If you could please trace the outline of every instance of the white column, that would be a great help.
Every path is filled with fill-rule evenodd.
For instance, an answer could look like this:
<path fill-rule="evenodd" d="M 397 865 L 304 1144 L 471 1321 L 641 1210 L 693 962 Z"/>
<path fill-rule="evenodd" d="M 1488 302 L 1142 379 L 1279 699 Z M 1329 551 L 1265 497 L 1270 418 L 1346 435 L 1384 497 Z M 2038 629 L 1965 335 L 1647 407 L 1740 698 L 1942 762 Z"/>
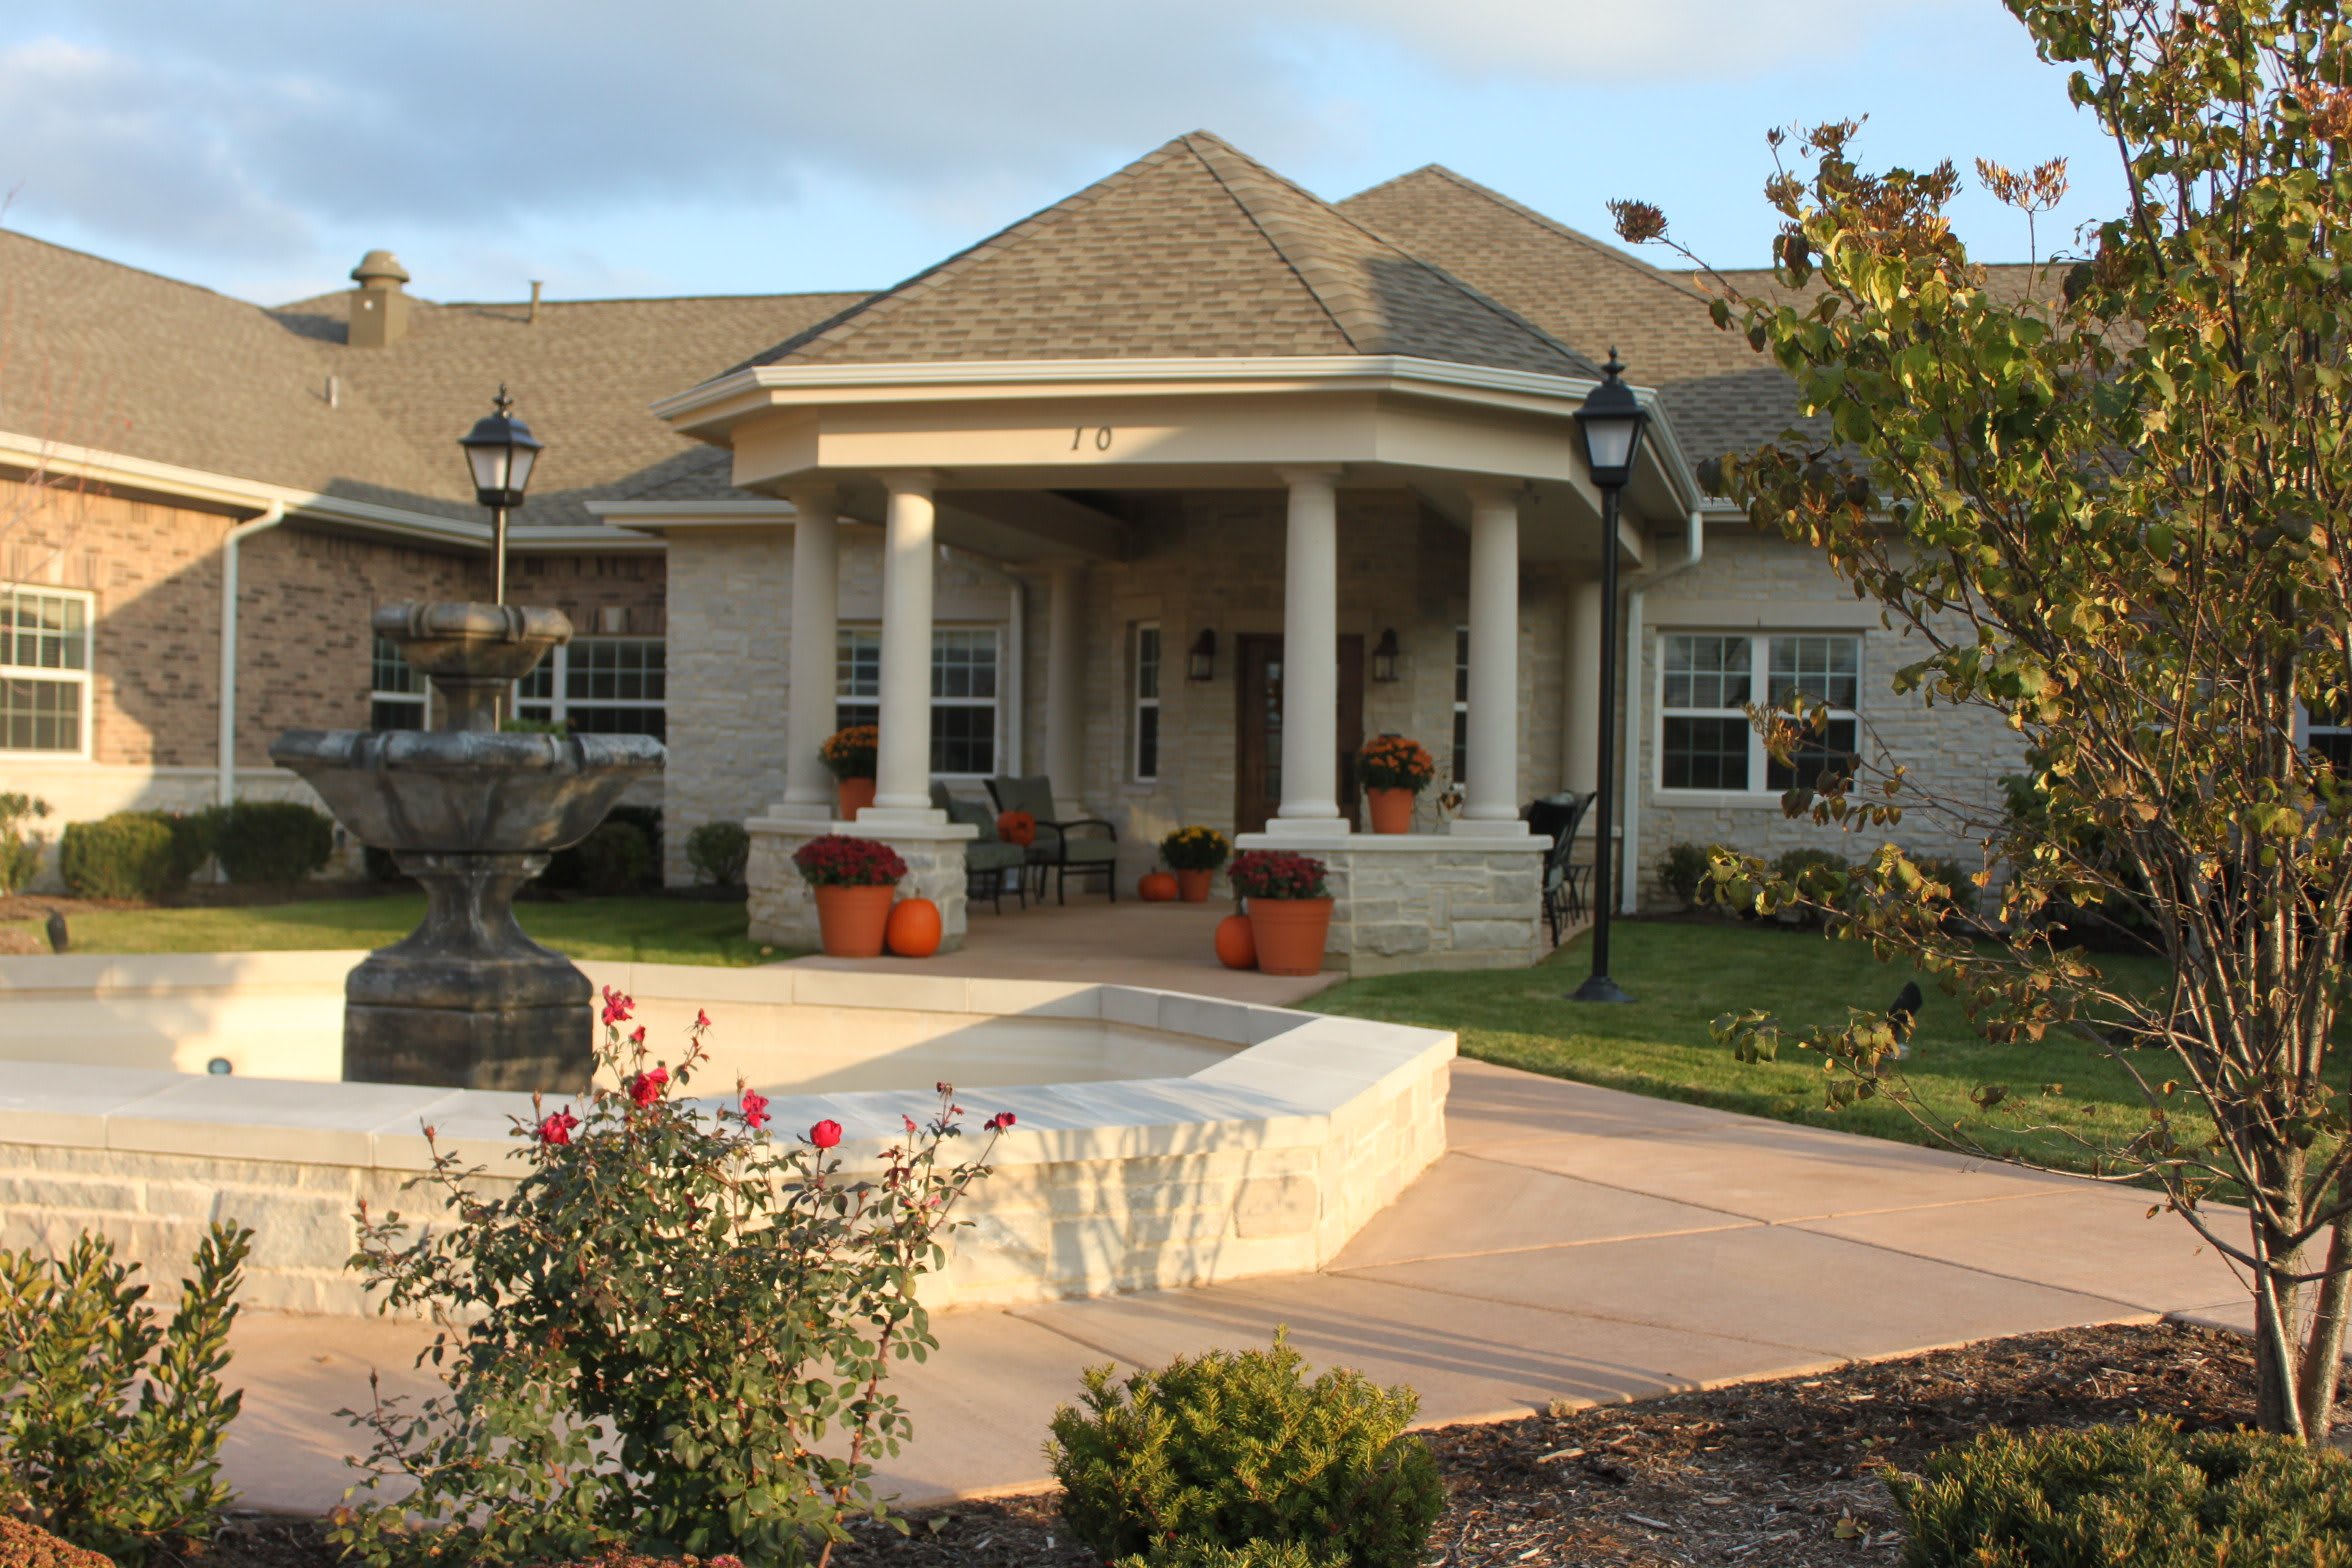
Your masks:
<path fill-rule="evenodd" d="M 819 752 L 833 729 L 837 692 L 838 524 L 833 495 L 829 490 L 809 490 L 789 496 L 797 514 L 794 525 L 785 782 L 785 796 L 777 815 L 830 821 L 836 811 L 836 791 Z"/>
<path fill-rule="evenodd" d="M 887 491 L 876 798 L 871 813 L 882 819 L 906 822 L 938 820 L 929 798 L 929 748 L 934 589 L 935 513 L 930 474 L 898 472 L 881 475 Z"/>
<path fill-rule="evenodd" d="M 1335 471 L 1295 470 L 1282 473 L 1288 488 L 1285 566 L 1282 689 L 1282 796 L 1277 813 L 1281 829 L 1339 836 L 1350 830 L 1337 801 L 1338 641 L 1336 593 L 1337 550 Z"/>
<path fill-rule="evenodd" d="M 1603 609 L 1601 584 L 1596 575 L 1575 580 L 1568 591 L 1564 681 L 1562 755 L 1563 787 L 1583 794 L 1597 790 L 1599 779 L 1598 731 L 1600 707 L 1600 670 Z"/>
<path fill-rule="evenodd" d="M 1481 484 L 1472 488 L 1470 571 L 1466 799 L 1463 815 L 1453 824 L 1456 833 L 1526 833 L 1518 808 L 1519 508 L 1515 490 Z"/>
<path fill-rule="evenodd" d="M 1083 616 L 1084 567 L 1080 562 L 1057 562 L 1051 568 L 1049 581 L 1046 740 L 1045 766 L 1057 795 L 1057 805 L 1073 805 L 1082 795 L 1084 703 Z"/>

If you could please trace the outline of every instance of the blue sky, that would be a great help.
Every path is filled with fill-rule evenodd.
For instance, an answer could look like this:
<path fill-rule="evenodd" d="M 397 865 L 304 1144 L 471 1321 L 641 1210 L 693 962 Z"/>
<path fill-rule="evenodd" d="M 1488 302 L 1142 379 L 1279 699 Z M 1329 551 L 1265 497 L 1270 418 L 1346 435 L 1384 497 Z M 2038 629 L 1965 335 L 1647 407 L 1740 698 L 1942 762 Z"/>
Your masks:
<path fill-rule="evenodd" d="M 6 226 L 266 303 L 337 288 L 364 249 L 393 248 L 428 298 L 515 298 L 544 278 L 551 297 L 868 288 L 896 281 L 1187 130 L 1207 128 L 1331 199 L 1439 161 L 1572 225 L 1605 234 L 1607 198 L 1634 195 L 1665 207 L 1679 239 L 1717 265 L 1760 265 L 1774 225 L 1761 197 L 1768 127 L 1868 114 L 1865 162 L 2072 159 L 2073 195 L 2039 234 L 2044 252 L 2118 205 L 2111 152 L 1997 0 L 1196 0 L 1182 7 L 1076 0 L 504 0 L 364 6 L 337 0 L 16 0 L 0 64 L 0 181 Z M 1955 213 L 1961 235 L 1986 260 L 2024 259 L 2024 224 L 1972 188 Z"/>

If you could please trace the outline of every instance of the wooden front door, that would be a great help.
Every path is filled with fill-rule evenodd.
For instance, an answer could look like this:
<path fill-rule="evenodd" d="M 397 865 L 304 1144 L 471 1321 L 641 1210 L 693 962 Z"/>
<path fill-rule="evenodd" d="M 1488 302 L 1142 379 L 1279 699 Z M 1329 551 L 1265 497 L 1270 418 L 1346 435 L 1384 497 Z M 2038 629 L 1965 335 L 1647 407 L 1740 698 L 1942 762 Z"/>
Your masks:
<path fill-rule="evenodd" d="M 1235 830 L 1244 833 L 1263 831 L 1279 807 L 1282 791 L 1281 768 L 1283 639 L 1280 635 L 1246 634 L 1238 638 Z M 1364 640 L 1358 635 L 1342 635 L 1339 640 L 1337 756 L 1340 811 L 1351 822 L 1357 815 L 1359 795 L 1354 766 L 1363 741 Z"/>

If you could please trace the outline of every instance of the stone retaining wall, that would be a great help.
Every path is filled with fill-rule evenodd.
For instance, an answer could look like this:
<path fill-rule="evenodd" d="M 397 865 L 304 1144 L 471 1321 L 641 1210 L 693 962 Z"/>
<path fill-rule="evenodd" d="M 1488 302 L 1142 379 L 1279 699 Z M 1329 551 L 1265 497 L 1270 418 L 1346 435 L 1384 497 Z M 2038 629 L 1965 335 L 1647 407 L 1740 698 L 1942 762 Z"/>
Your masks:
<path fill-rule="evenodd" d="M 937 827 L 875 829 L 844 822 L 820 824 L 781 818 L 754 818 L 746 824 L 751 846 L 746 871 L 748 933 L 753 940 L 779 947 L 814 949 L 821 944 L 814 894 L 792 863 L 793 852 L 816 837 L 833 832 L 881 840 L 896 849 L 909 868 L 897 889 L 898 898 L 928 898 L 939 908 L 942 929 L 941 952 L 961 947 L 967 928 L 967 871 L 965 847 L 977 834 L 969 825 L 943 824 Z"/>
<path fill-rule="evenodd" d="M 1283 849 L 1312 856 L 1326 865 L 1335 910 L 1326 952 L 1326 965 L 1364 976 L 1417 970 L 1527 967 L 1547 951 L 1541 909 L 1542 875 L 1548 840 L 1531 835 L 1507 838 L 1460 834 L 1350 835 L 1323 839 L 1284 834 L 1278 826 L 1237 840 L 1238 847 Z"/>

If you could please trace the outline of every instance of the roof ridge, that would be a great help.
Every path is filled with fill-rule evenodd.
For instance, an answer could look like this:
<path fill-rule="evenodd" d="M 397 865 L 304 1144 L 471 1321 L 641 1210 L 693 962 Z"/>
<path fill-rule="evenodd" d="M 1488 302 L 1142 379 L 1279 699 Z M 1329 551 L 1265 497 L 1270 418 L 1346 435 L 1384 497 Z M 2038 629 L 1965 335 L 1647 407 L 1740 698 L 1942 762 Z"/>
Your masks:
<path fill-rule="evenodd" d="M 45 249 L 101 265 L 116 271 L 183 289 L 267 317 L 273 309 L 201 284 L 51 240 L 0 223 L 0 237 L 11 237 Z"/>
<path fill-rule="evenodd" d="M 748 367 L 777 363 L 787 357 L 817 349 L 833 350 L 893 314 L 893 306 L 938 289 L 972 262 L 1022 243 L 1095 202 L 1117 185 L 1159 166 L 1186 144 L 1181 135 L 1074 192 L 1007 225 L 900 282 L 867 297 L 833 317 L 723 372 L 729 374 Z"/>
<path fill-rule="evenodd" d="M 1347 197 L 1350 202 L 1424 175 L 1442 179 L 1537 227 L 1577 245 L 1580 249 L 1704 305 L 1709 296 L 1666 271 L 1589 235 L 1463 175 L 1442 164 L 1434 162 Z"/>
<path fill-rule="evenodd" d="M 1205 130 L 1193 135 L 1240 162 L 1253 174 L 1311 204 L 1413 267 L 1417 268 L 1490 313 L 1537 338 L 1577 366 L 1593 371 L 1592 362 L 1572 347 L 1455 274 L 1431 262 L 1347 212 Z M 1357 301 L 1345 312 L 1333 303 L 1313 277 L 1286 251 L 1284 257 L 1357 351 L 1368 353 L 1390 351 L 1391 325 L 1386 314 L 1361 301 L 1360 290 L 1350 283 L 1347 290 Z M 1347 317 L 1357 316 L 1372 326 L 1376 346 L 1365 343 L 1365 333 L 1350 328 Z M 1236 190 L 1234 196 L 1264 233 L 1267 224 Z M 1298 234 L 1300 248 L 1311 253 L 1320 249 L 1312 235 Z M 1235 188 L 1204 156 L 1203 161 L 1231 192 Z M 1269 240 L 1282 250 L 1282 242 L 1269 232 Z M 1290 221 L 1281 216 L 1275 220 L 1287 229 Z"/>
<path fill-rule="evenodd" d="M 1260 213 L 1235 187 L 1224 171 L 1194 141 L 1206 141 L 1221 154 L 1228 154 L 1253 167 L 1255 162 L 1212 133 L 1200 130 L 1183 138 L 1194 157 L 1266 243 L 1286 269 L 1296 278 L 1343 339 L 1358 352 L 1367 352 L 1358 336 L 1304 270 L 1285 244 L 1268 227 L 1267 216 Z"/>

